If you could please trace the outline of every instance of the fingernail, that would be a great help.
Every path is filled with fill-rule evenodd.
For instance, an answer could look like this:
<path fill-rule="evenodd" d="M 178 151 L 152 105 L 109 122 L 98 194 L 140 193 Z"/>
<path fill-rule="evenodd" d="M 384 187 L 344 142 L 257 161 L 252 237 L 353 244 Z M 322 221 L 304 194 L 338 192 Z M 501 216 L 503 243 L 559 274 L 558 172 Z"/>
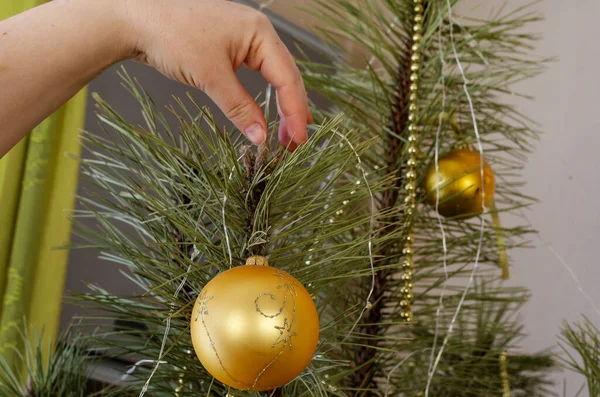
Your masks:
<path fill-rule="evenodd" d="M 253 144 L 258 145 L 262 144 L 265 141 L 266 137 L 266 133 L 260 124 L 256 123 L 246 129 L 245 132 L 246 137 L 250 140 Z"/>
<path fill-rule="evenodd" d="M 299 145 L 293 141 L 290 141 L 288 145 L 287 146 L 288 151 L 293 152 L 297 149 Z"/>
<path fill-rule="evenodd" d="M 283 146 L 287 146 L 291 140 L 291 139 L 288 134 L 287 127 L 287 123 L 286 125 L 285 119 L 281 119 L 278 130 L 279 143 L 280 142 Z"/>

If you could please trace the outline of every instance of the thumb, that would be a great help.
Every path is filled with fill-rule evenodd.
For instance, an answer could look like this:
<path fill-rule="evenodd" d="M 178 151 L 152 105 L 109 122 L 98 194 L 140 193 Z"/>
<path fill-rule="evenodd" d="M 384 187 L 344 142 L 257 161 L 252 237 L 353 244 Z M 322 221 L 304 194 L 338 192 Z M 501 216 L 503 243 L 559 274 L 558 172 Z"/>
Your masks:
<path fill-rule="evenodd" d="M 267 125 L 263 113 L 255 101 L 248 93 L 241 84 L 232 69 L 218 76 L 212 83 L 206 85 L 205 91 L 233 124 L 255 145 L 260 145 L 266 140 L 267 134 Z"/>

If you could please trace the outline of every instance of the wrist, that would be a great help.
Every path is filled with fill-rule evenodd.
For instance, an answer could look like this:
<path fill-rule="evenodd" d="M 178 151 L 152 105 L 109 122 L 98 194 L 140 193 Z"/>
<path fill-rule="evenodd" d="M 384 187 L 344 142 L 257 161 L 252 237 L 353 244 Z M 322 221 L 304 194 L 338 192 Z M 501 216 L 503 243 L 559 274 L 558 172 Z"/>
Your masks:
<path fill-rule="evenodd" d="M 140 39 L 141 35 L 136 22 L 136 9 L 132 3 L 132 0 L 107 0 L 114 4 L 115 18 L 118 19 L 120 25 L 119 34 L 122 46 L 122 58 L 121 60 L 134 58 L 140 55 L 141 51 L 140 46 Z"/>
<path fill-rule="evenodd" d="M 130 13 L 129 0 L 55 0 L 54 3 L 63 3 L 64 6 L 69 7 L 74 14 L 75 18 L 92 27 L 93 31 L 92 35 L 98 50 L 102 52 L 107 57 L 106 61 L 110 64 L 125 60 L 136 56 L 137 42 L 137 35 L 132 23 Z"/>

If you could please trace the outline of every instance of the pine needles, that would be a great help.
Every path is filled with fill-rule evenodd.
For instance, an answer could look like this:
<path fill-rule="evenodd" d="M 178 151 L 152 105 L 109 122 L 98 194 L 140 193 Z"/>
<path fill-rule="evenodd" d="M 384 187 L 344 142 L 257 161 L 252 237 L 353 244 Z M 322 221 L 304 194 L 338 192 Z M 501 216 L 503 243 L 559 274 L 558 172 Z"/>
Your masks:
<path fill-rule="evenodd" d="M 584 376 L 587 382 L 587 388 L 590 397 L 596 397 L 600 396 L 600 331 L 589 319 L 584 317 L 582 321 L 572 324 L 565 324 L 562 331 L 562 336 L 560 346 L 566 356 L 563 360 L 564 364 L 570 369 Z M 576 358 L 572 351 L 573 350 L 580 356 Z"/>
<path fill-rule="evenodd" d="M 513 395 L 549 395 L 544 372 L 554 364 L 547 354 L 529 357 L 513 354 L 520 334 L 520 326 L 509 318 L 528 297 L 524 290 L 506 288 L 497 283 L 499 257 L 494 229 L 487 219 L 479 250 L 480 231 L 477 222 L 452 219 L 443 219 L 445 253 L 438 219 L 425 205 L 411 221 L 415 228 L 416 272 L 414 276 L 414 326 L 401 326 L 399 301 L 400 291 L 399 275 L 404 239 L 398 239 L 385 246 L 377 275 L 378 298 L 362 326 L 361 345 L 348 352 L 348 358 L 361 368 L 346 384 L 352 394 L 361 396 L 386 394 L 417 395 L 430 383 L 429 392 L 436 396 L 494 395 L 502 390 L 498 359 L 504 352 L 509 351 L 509 368 Z M 447 0 L 424 1 L 422 56 L 419 77 L 419 121 L 423 155 L 419 166 L 418 176 L 433 162 L 436 145 L 441 155 L 454 148 L 474 146 L 476 141 L 454 51 L 465 69 L 486 159 L 491 163 L 499 180 L 496 198 L 500 212 L 518 211 L 534 202 L 520 192 L 519 170 L 538 132 L 531 127 L 530 121 L 505 100 L 511 84 L 536 75 L 543 69 L 544 60 L 530 54 L 536 36 L 516 33 L 521 27 L 540 18 L 526 5 L 513 11 L 502 10 L 485 20 L 448 18 Z M 361 68 L 341 61 L 333 67 L 304 62 L 307 85 L 333 100 L 336 106 L 331 112 L 343 111 L 353 126 L 377 140 L 368 156 L 372 166 L 394 176 L 399 187 L 407 157 L 401 152 L 407 137 L 408 75 L 407 66 L 411 57 L 413 2 L 357 2 L 350 0 L 321 1 L 315 13 L 325 21 L 320 33 L 335 47 L 343 40 L 365 49 L 371 56 Z M 404 193 L 393 187 L 378 197 L 378 208 L 384 221 L 380 231 L 406 224 L 406 215 L 401 214 Z M 476 253 L 480 252 L 479 289 L 468 290 L 461 311 L 457 313 L 457 306 Z M 508 248 L 526 246 L 530 230 L 526 225 L 503 228 Z M 434 371 L 434 357 L 439 354 L 441 358 Z M 440 354 L 443 340 L 449 343 Z M 480 318 L 487 318 L 492 324 L 485 324 Z M 450 41 L 450 22 L 454 41 Z"/>
<path fill-rule="evenodd" d="M 103 315 L 86 319 L 82 326 L 97 328 L 92 344 L 107 356 L 163 362 L 150 383 L 149 395 L 172 396 L 182 380 L 182 395 L 257 396 L 261 394 L 231 390 L 211 378 L 190 350 L 189 324 L 192 306 L 201 288 L 219 272 L 244 263 L 249 254 L 266 254 L 272 266 L 286 270 L 303 283 L 315 298 L 321 322 L 321 339 L 314 360 L 299 378 L 275 392 L 281 396 L 407 396 L 464 397 L 501 396 L 507 372 L 512 396 L 543 397 L 551 395 L 547 373 L 555 364 L 550 354 L 520 354 L 518 344 L 523 332 L 515 314 L 528 297 L 527 290 L 501 285 L 495 231 L 487 214 L 481 240 L 478 222 L 439 218 L 424 204 L 412 215 L 404 211 L 403 168 L 407 158 L 402 149 L 406 141 L 407 65 L 411 55 L 413 2 L 330 0 L 314 11 L 325 21 L 321 34 L 334 46 L 347 39 L 365 48 L 374 57 L 361 68 L 342 62 L 327 66 L 303 62 L 306 83 L 333 101 L 334 108 L 313 111 L 320 124 L 312 127 L 312 138 L 291 154 L 271 142 L 254 152 L 236 131 L 220 130 L 209 110 L 198 105 L 191 96 L 176 103 L 166 115 L 131 77 L 123 73 L 125 87 L 140 104 L 145 125 L 133 125 L 99 97 L 97 112 L 106 134 L 84 136 L 92 157 L 83 159 L 84 173 L 95 187 L 80 198 L 85 207 L 74 216 L 96 219 L 97 226 L 77 229 L 107 262 L 126 266 L 125 275 L 140 292 L 118 297 L 99 286 L 90 286 L 92 292 L 75 297 L 77 302 L 103 310 Z M 419 99 L 422 152 L 417 168 L 419 176 L 434 161 L 436 145 L 440 153 L 476 143 L 453 49 L 466 69 L 485 155 L 498 177 L 496 200 L 500 213 L 520 211 L 535 201 L 521 193 L 520 170 L 538 134 L 529 120 L 504 99 L 513 94 L 510 84 L 541 72 L 544 61 L 529 54 L 536 37 L 517 32 L 523 26 L 539 19 L 526 6 L 485 19 L 448 20 L 445 0 L 426 0 Z M 414 276 L 414 324 L 402 321 L 400 270 L 408 224 L 415 226 L 416 272 Z M 527 246 L 531 228 L 516 224 L 502 228 L 507 249 Z M 140 390 L 153 368 L 139 365 L 119 392 L 123 395 Z M 477 253 L 481 267 L 474 286 L 463 293 Z M 449 23 L 454 31 L 454 49 L 449 41 Z M 581 339 L 573 332 L 567 334 L 572 342 Z M 268 120 L 274 129 L 278 120 Z"/>
<path fill-rule="evenodd" d="M 194 104 L 197 115 L 192 115 L 180 100 L 178 110 L 170 109 L 180 124 L 177 138 L 147 95 L 132 79 L 125 75 L 126 86 L 142 105 L 146 126 L 132 126 L 99 97 L 99 119 L 113 132 L 104 137 L 87 136 L 93 158 L 83 160 L 87 176 L 105 195 L 90 192 L 82 199 L 89 209 L 78 212 L 77 217 L 96 217 L 99 229 L 79 229 L 94 246 L 102 249 L 105 260 L 125 265 L 131 270 L 130 279 L 145 293 L 129 298 L 113 296 L 98 286 L 92 286 L 94 293 L 78 297 L 82 303 L 97 306 L 119 321 L 139 320 L 143 328 L 120 329 L 117 336 L 111 331 L 98 334 L 97 342 L 116 351 L 115 355 L 134 355 L 141 358 L 167 361 L 151 383 L 151 392 L 167 392 L 172 385 L 164 379 L 176 379 L 185 366 L 185 377 L 191 379 L 187 388 L 205 391 L 223 389 L 201 367 L 196 358 L 186 353 L 191 345 L 188 330 L 191 307 L 202 286 L 220 271 L 242 264 L 249 253 L 260 252 L 267 255 L 272 266 L 286 270 L 299 280 L 316 296 L 321 315 L 323 338 L 319 354 L 306 374 L 285 389 L 299 395 L 329 388 L 322 376 L 341 366 L 347 366 L 335 352 L 358 316 L 367 293 L 340 296 L 326 292 L 346 290 L 362 278 L 371 279 L 369 243 L 378 246 L 391 237 L 378 237 L 372 229 L 374 223 L 369 201 L 390 184 L 390 178 L 368 175 L 359 160 L 372 143 L 358 139 L 356 132 L 340 129 L 341 118 L 334 118 L 317 127 L 310 141 L 291 154 L 282 149 L 274 154 L 265 145 L 255 154 L 235 135 L 219 131 L 209 111 Z M 167 316 L 171 325 L 163 357 L 158 356 Z M 139 382 L 148 376 L 147 368 L 139 368 L 135 374 Z M 175 287 L 185 278 L 185 289 L 175 296 Z M 103 319 L 88 319 L 88 326 L 101 326 Z"/>
<path fill-rule="evenodd" d="M 0 358 L 0 396 L 45 397 L 54 397 L 58 396 L 71 397 L 79 397 L 90 396 L 87 388 L 89 368 L 93 365 L 93 359 L 86 347 L 84 337 L 77 335 L 72 332 L 67 332 L 61 336 L 55 346 L 47 351 L 42 350 L 41 338 L 32 344 L 27 334 L 21 334 L 25 347 L 25 352 L 19 354 L 20 358 L 18 368 L 12 368 Z"/>

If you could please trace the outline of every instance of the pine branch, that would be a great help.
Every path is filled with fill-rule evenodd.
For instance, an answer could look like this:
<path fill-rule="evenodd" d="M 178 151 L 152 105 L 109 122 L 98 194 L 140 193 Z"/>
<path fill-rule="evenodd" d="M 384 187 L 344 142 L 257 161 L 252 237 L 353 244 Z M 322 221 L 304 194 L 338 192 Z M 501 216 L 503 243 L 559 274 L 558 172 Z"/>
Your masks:
<path fill-rule="evenodd" d="M 398 72 L 395 85 L 396 89 L 395 99 L 391 111 L 392 119 L 391 132 L 384 138 L 388 141 L 386 157 L 386 167 L 388 175 L 402 175 L 401 156 L 404 144 L 400 137 L 404 136 L 408 121 L 408 109 L 410 90 L 410 67 L 412 52 L 412 38 L 406 40 L 405 46 L 406 50 L 404 56 L 398 60 Z M 380 258 L 391 258 L 382 262 L 387 269 L 377 271 L 372 298 L 373 305 L 367 312 L 359 332 L 365 335 L 374 336 L 381 334 L 383 313 L 387 305 L 387 299 L 388 285 L 395 270 L 390 266 L 395 258 L 390 252 L 396 248 L 392 245 L 388 245 L 380 250 L 376 256 Z M 361 391 L 365 389 L 376 389 L 374 379 L 379 370 L 376 365 L 376 357 L 377 351 L 371 347 L 379 342 L 370 338 L 362 341 L 357 348 L 356 365 L 359 370 L 352 375 L 352 386 L 357 390 L 356 395 L 369 395 Z M 400 188 L 402 184 L 403 178 L 398 176 L 394 185 L 390 186 L 382 195 L 379 212 L 388 213 L 397 206 Z M 400 226 L 398 217 L 393 217 L 378 225 L 377 230 L 382 234 L 388 234 Z"/>
<path fill-rule="evenodd" d="M 588 318 L 584 317 L 583 321 L 572 324 L 565 324 L 563 328 L 560 346 L 566 356 L 560 360 L 570 369 L 584 376 L 587 382 L 587 388 L 590 397 L 596 397 L 600 396 L 600 331 Z M 571 350 L 573 350 L 579 355 L 575 357 Z"/>
<path fill-rule="evenodd" d="M 173 257 L 175 262 L 182 272 L 186 271 L 185 262 L 191 259 L 193 252 L 194 246 L 185 240 L 184 235 L 174 225 L 170 225 L 172 230 L 172 240 L 174 241 L 173 252 Z M 186 195 L 183 195 L 180 201 L 177 197 L 173 197 L 173 202 L 175 206 L 189 206 L 193 200 Z M 191 299 L 195 295 L 191 286 L 185 283 L 182 290 L 184 294 Z"/>
<path fill-rule="evenodd" d="M 175 112 L 180 124 L 181 138 L 166 139 L 171 133 L 157 128 L 162 117 L 150 99 L 134 81 L 126 77 L 127 86 L 142 106 L 147 124 L 144 128 L 130 124 L 98 97 L 99 119 L 113 131 L 104 137 L 87 135 L 93 158 L 84 160 L 86 176 L 109 197 L 89 194 L 84 200 L 87 206 L 77 216 L 94 217 L 100 230 L 78 228 L 88 241 L 104 250 L 103 258 L 129 267 L 134 274 L 129 278 L 145 291 L 141 296 L 118 297 L 97 286 L 90 286 L 92 293 L 76 297 L 79 303 L 102 309 L 107 314 L 85 320 L 85 326 L 101 327 L 95 342 L 119 356 L 127 355 L 156 361 L 163 336 L 165 318 L 169 315 L 171 324 L 164 355 L 159 358 L 177 366 L 163 365 L 151 384 L 152 392 L 167 393 L 171 385 L 165 379 L 176 379 L 183 370 L 192 390 L 204 392 L 226 390 L 203 369 L 197 359 L 183 354 L 191 345 L 188 333 L 190 309 L 198 292 L 218 272 L 243 263 L 249 251 L 268 253 L 271 265 L 288 271 L 301 281 L 318 299 L 319 308 L 329 307 L 331 298 L 322 292 L 331 288 L 341 290 L 351 281 L 367 274 L 368 248 L 365 239 L 371 216 L 363 207 L 364 200 L 384 190 L 389 182 L 374 175 L 367 184 L 358 183 L 355 173 L 357 160 L 369 147 L 370 143 L 357 141 L 353 131 L 340 130 L 342 120 L 338 117 L 326 122 L 316 130 L 312 139 L 292 154 L 282 149 L 271 158 L 267 147 L 260 148 L 256 155 L 248 153 L 237 136 L 232 140 L 216 126 L 209 112 L 197 106 L 200 116 L 193 115 L 179 102 L 184 117 Z M 320 349 L 324 360 L 315 360 L 305 375 L 276 393 L 300 395 L 308 390 L 327 390 L 326 372 L 343 365 L 324 345 Z M 353 306 L 335 308 L 337 318 L 322 333 L 326 342 L 348 327 L 344 320 L 355 315 Z M 138 385 L 146 379 L 150 369 L 139 367 L 133 376 L 132 385 Z M 102 319 L 107 316 L 122 325 L 117 339 Z M 187 277 L 186 293 L 174 294 L 183 277 Z M 133 317 L 144 324 L 143 330 L 128 323 Z M 198 256 L 193 261 L 189 250 Z M 375 237 L 373 244 L 382 243 Z"/>
<path fill-rule="evenodd" d="M 390 392 L 419 395 L 427 380 L 433 335 L 437 335 L 438 348 L 462 293 L 464 280 L 468 277 L 472 261 L 478 250 L 479 228 L 476 223 L 452 220 L 444 220 L 448 256 L 443 258 L 438 219 L 425 207 L 414 220 L 418 271 L 414 274 L 415 296 L 415 325 L 402 328 L 397 275 L 403 244 L 402 233 L 392 230 L 406 221 L 393 196 L 403 194 L 396 188 L 383 193 L 377 200 L 382 221 L 377 230 L 395 235 L 397 239 L 379 247 L 372 308 L 365 313 L 364 325 L 355 334 L 356 345 L 349 347 L 348 355 L 358 362 L 349 376 L 350 394 L 375 395 L 383 394 L 385 377 L 389 377 Z M 402 174 L 400 166 L 407 158 L 395 144 L 403 145 L 406 113 L 394 112 L 407 102 L 401 76 L 407 62 L 406 49 L 412 35 L 413 2 L 384 1 L 382 5 L 362 2 L 359 8 L 353 0 L 322 1 L 318 13 L 327 24 L 323 35 L 333 43 L 344 40 L 366 49 L 372 57 L 367 68 L 340 63 L 332 67 L 304 63 L 307 85 L 323 94 L 337 104 L 333 112 L 344 111 L 367 134 L 377 137 L 378 141 L 370 158 L 374 168 L 384 169 L 395 178 L 395 186 L 401 186 Z M 508 15 L 495 15 L 489 20 L 471 20 L 465 25 L 456 15 L 453 23 L 455 46 L 468 77 L 487 160 L 492 162 L 498 178 L 497 198 L 503 211 L 517 211 L 533 201 L 519 192 L 518 171 L 538 132 L 531 128 L 531 122 L 511 105 L 502 103 L 498 94 L 510 91 L 509 84 L 538 73 L 544 61 L 519 48 L 531 48 L 533 36 L 512 34 L 513 30 L 539 18 L 524 7 Z M 420 129 L 423 155 L 417 175 L 421 175 L 432 162 L 440 112 L 450 116 L 442 119 L 441 132 L 438 142 L 440 153 L 474 142 L 469 110 L 465 103 L 462 82 L 449 40 L 446 1 L 427 1 L 422 47 L 423 51 L 420 77 Z M 498 358 L 503 350 L 495 341 L 511 334 L 510 341 L 520 335 L 518 324 L 511 323 L 474 342 L 475 333 L 464 333 L 464 343 L 454 334 L 439 364 L 433 396 L 489 395 L 499 386 Z M 525 356 L 516 360 L 512 392 L 530 396 L 548 395 L 543 372 L 554 365 L 545 354 L 538 360 Z M 488 288 L 485 293 L 467 292 L 458 323 L 469 325 L 478 317 L 492 310 L 485 302 L 502 302 L 506 300 L 507 289 Z M 486 227 L 482 240 L 479 279 L 482 286 L 492 286 L 497 273 L 492 267 L 499 261 L 493 228 Z M 528 227 L 506 228 L 507 248 L 527 245 Z M 478 364 L 487 371 L 485 378 L 474 374 L 471 365 L 481 353 L 492 361 Z M 441 108 L 441 74 L 445 77 L 445 109 Z M 446 290 L 443 309 L 439 307 L 439 289 L 444 282 Z M 440 266 L 444 259 L 448 265 L 448 282 Z M 528 297 L 519 294 L 512 302 L 522 304 Z M 455 362 L 466 362 L 465 371 L 459 372 Z M 441 51 L 447 64 L 444 69 L 440 63 Z M 453 374 L 453 382 L 440 373 Z M 528 366 L 533 371 L 531 376 L 524 375 Z M 465 392 L 466 384 L 473 390 L 472 394 Z M 477 348 L 470 351 L 471 340 Z M 474 388 L 473 379 L 481 379 Z M 401 370 L 411 364 L 412 370 Z M 356 360 L 356 350 L 362 353 Z M 389 125 L 390 115 L 395 123 Z"/>
<path fill-rule="evenodd" d="M 335 102 L 334 109 L 314 111 L 319 123 L 311 139 L 292 154 L 282 150 L 273 159 L 264 146 L 255 154 L 245 148 L 239 132 L 222 132 L 209 111 L 193 102 L 191 111 L 180 99 L 170 110 L 178 122 L 177 133 L 139 85 L 126 76 L 126 86 L 140 104 L 146 125 L 132 125 L 98 97 L 99 116 L 107 135 L 86 137 L 92 156 L 84 161 L 86 175 L 104 195 L 88 192 L 82 200 L 86 207 L 76 216 L 96 218 L 97 228 L 79 228 L 107 262 L 127 266 L 130 280 L 145 292 L 134 297 L 116 296 L 97 286 L 79 300 L 105 311 L 101 316 L 86 320 L 86 326 L 101 327 L 96 344 L 116 354 L 157 360 L 168 316 L 172 324 L 162 358 L 170 364 L 161 366 L 149 389 L 155 396 L 171 395 L 182 371 L 190 381 L 185 388 L 198 395 L 224 395 L 230 391 L 210 376 L 189 352 L 189 311 L 196 295 L 213 276 L 233 265 L 241 265 L 250 253 L 268 253 L 271 265 L 292 273 L 315 296 L 321 322 L 321 342 L 309 369 L 293 382 L 273 392 L 282 396 L 337 395 L 420 395 L 428 381 L 433 344 L 449 338 L 431 382 L 430 394 L 440 397 L 500 395 L 502 384 L 498 358 L 506 351 L 513 395 L 535 397 L 548 396 L 546 373 L 554 364 L 547 354 L 527 355 L 514 353 L 523 331 L 513 315 L 528 296 L 522 289 L 496 285 L 498 257 L 494 229 L 487 227 L 479 247 L 480 230 L 477 222 L 444 220 L 448 256 L 444 258 L 437 217 L 425 207 L 413 219 L 419 271 L 415 274 L 415 324 L 403 326 L 398 271 L 404 245 L 406 217 L 400 210 L 404 136 L 406 124 L 406 64 L 410 58 L 413 3 L 390 0 L 356 3 L 352 0 L 327 0 L 318 12 L 331 29 L 323 29 L 331 41 L 349 40 L 370 50 L 378 67 L 356 68 L 343 63 L 328 66 L 304 64 L 307 84 Z M 517 211 L 534 201 L 521 193 L 520 169 L 537 134 L 527 118 L 500 97 L 512 91 L 508 84 L 539 73 L 540 62 L 529 55 L 531 37 L 513 32 L 537 18 L 520 11 L 482 21 L 454 22 L 456 49 L 467 71 L 487 160 L 492 163 L 499 180 L 496 198 L 502 211 Z M 459 140 L 448 120 L 443 120 L 439 146 L 441 152 L 475 141 L 454 58 L 446 55 L 447 69 L 442 71 L 438 53 L 450 54 L 444 0 L 428 0 L 420 80 L 422 153 L 417 169 L 421 176 L 432 160 L 440 111 L 445 110 L 455 118 L 461 135 Z M 477 287 L 468 291 L 451 335 L 448 331 L 476 253 L 481 252 Z M 505 228 L 506 248 L 526 246 L 531 227 L 520 225 Z M 134 390 L 147 380 L 151 368 L 138 368 L 131 383 L 120 390 Z M 358 326 L 354 327 L 370 288 L 374 269 L 376 277 L 371 304 Z M 440 88 L 441 74 L 445 73 L 446 109 L 441 109 Z M 185 292 L 175 296 L 175 289 L 186 276 Z M 144 330 L 128 325 L 132 317 L 145 324 Z M 105 327 L 115 321 L 125 324 L 118 332 Z M 375 231 L 369 203 L 376 202 Z M 439 305 L 442 284 L 446 288 L 443 308 Z M 440 264 L 446 259 L 448 279 Z M 235 392 L 236 397 L 258 393 Z M 390 15 L 396 23 L 390 29 Z"/>
<path fill-rule="evenodd" d="M 24 352 L 20 356 L 21 360 L 16 367 L 12 368 L 0 356 L 0 395 L 4 396 L 41 397 L 53 397 L 57 396 L 74 397 L 80 397 L 89 396 L 87 385 L 89 368 L 94 365 L 94 358 L 86 346 L 87 338 L 76 334 L 71 330 L 60 335 L 55 345 L 48 351 L 43 351 L 42 338 L 30 338 L 30 334 L 23 332 L 20 336 L 25 347 Z"/>
<path fill-rule="evenodd" d="M 284 152 L 282 147 L 273 158 L 269 159 L 270 149 L 269 142 L 266 142 L 260 146 L 255 156 L 249 147 L 244 147 L 242 157 L 245 170 L 244 192 L 247 197 L 247 202 L 248 212 L 246 225 L 248 246 L 246 248 L 247 256 L 258 255 L 267 255 L 266 246 L 268 241 L 269 220 L 267 216 L 263 230 L 259 231 L 260 237 L 255 239 L 256 232 L 255 227 L 256 212 L 262 199 L 268 179 L 276 167 Z"/>

